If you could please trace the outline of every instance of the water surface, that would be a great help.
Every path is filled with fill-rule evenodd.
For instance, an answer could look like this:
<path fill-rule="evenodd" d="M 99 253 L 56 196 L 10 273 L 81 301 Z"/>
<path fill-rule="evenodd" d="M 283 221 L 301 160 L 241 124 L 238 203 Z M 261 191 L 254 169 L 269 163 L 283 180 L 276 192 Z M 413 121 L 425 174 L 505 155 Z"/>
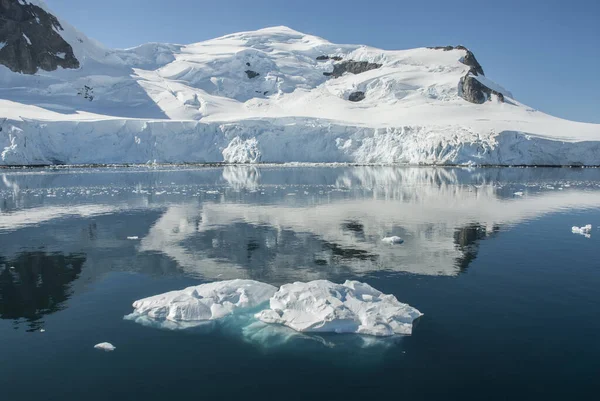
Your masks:
<path fill-rule="evenodd" d="M 600 318 L 600 169 L 453 169 L 370 167 L 227 167 L 215 168 L 124 168 L 0 170 L 0 389 L 9 400 L 75 400 L 200 398 L 205 399 L 299 399 L 356 400 L 382 397 L 415 400 L 596 399 L 600 374 Z M 123 320 L 136 299 L 209 281 L 246 277 L 276 285 L 322 278 L 342 282 L 347 279 L 361 280 L 420 309 L 425 315 L 417 321 L 412 336 L 381 345 L 353 336 L 255 337 L 228 328 L 188 332 L 158 330 Z M 94 343 L 109 341 L 118 348 L 110 354 L 93 349 Z M 594 225 L 590 237 L 571 233 L 571 226 Z M 382 237 L 400 235 L 406 242 L 395 247 L 381 242 Z"/>

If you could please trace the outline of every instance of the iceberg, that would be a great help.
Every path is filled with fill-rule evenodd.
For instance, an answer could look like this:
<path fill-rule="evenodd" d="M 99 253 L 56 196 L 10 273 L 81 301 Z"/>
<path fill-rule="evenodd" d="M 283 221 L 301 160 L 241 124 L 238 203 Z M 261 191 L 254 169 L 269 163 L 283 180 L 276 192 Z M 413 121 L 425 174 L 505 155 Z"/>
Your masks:
<path fill-rule="evenodd" d="M 352 333 L 376 336 L 411 335 L 413 321 L 423 314 L 408 304 L 400 303 L 395 296 L 385 294 L 364 283 L 356 281 L 347 281 L 343 284 L 337 284 L 324 280 L 317 280 L 306 283 L 299 282 L 283 285 L 273 296 L 270 300 L 270 308 L 257 313 L 255 317 L 264 323 L 285 325 L 299 332 L 319 332 Z"/>
<path fill-rule="evenodd" d="M 591 236 L 592 225 L 590 224 L 580 227 L 574 226 L 572 228 L 572 233 L 577 234 L 583 235 L 587 237 L 588 238 L 592 237 Z"/>
<path fill-rule="evenodd" d="M 276 292 L 277 288 L 268 284 L 251 280 L 236 279 L 203 284 L 177 291 L 173 291 L 138 300 L 133 303 L 134 312 L 124 317 L 125 319 L 148 325 L 156 325 L 163 328 L 178 329 L 197 327 L 228 316 L 257 308 L 266 303 Z"/>
<path fill-rule="evenodd" d="M 384 243 L 392 245 L 397 244 L 401 244 L 405 241 L 400 237 L 396 236 L 393 236 L 389 237 L 384 237 L 382 240 Z"/>
<path fill-rule="evenodd" d="M 93 347 L 96 349 L 99 349 L 108 352 L 114 351 L 116 348 L 115 346 L 110 343 L 106 342 L 104 342 L 102 343 L 97 344 Z"/>

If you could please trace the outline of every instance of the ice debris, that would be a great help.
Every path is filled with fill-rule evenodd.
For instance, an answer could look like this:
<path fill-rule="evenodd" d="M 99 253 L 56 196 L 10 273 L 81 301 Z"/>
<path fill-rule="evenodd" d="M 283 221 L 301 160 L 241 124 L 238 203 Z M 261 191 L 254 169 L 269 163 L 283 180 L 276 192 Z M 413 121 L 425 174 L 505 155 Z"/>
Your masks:
<path fill-rule="evenodd" d="M 107 352 L 113 351 L 117 348 L 115 346 L 110 343 L 106 342 L 102 342 L 102 343 L 97 344 L 93 347 L 96 349 L 98 349 L 103 350 Z"/>
<path fill-rule="evenodd" d="M 576 234 L 580 234 L 585 236 L 588 238 L 590 238 L 591 237 L 592 225 L 590 224 L 580 227 L 574 226 L 572 228 L 572 233 Z"/>
<path fill-rule="evenodd" d="M 381 241 L 387 244 L 401 244 L 405 241 L 400 237 L 396 236 L 393 236 L 389 237 L 384 237 Z"/>
<path fill-rule="evenodd" d="M 137 236 L 128 236 L 127 239 L 130 240 L 137 240 L 140 238 Z"/>
<path fill-rule="evenodd" d="M 520 191 L 519 191 L 517 192 L 516 192 L 512 195 L 517 196 L 519 196 L 520 197 L 524 195 L 524 193 Z"/>
<path fill-rule="evenodd" d="M 171 329 L 197 327 L 212 321 L 226 317 L 234 313 L 253 309 L 267 303 L 271 297 L 277 291 L 277 287 L 257 281 L 237 279 L 233 280 L 221 281 L 194 286 L 178 291 L 173 291 L 139 300 L 133 302 L 134 312 L 124 318 L 143 324 L 152 324 Z"/>
<path fill-rule="evenodd" d="M 423 315 L 418 310 L 397 300 L 395 296 L 382 293 L 367 284 L 356 281 L 347 281 L 343 284 L 337 284 L 324 280 L 315 280 L 307 283 L 299 282 L 283 285 L 273 296 L 270 300 L 270 308 L 262 311 L 255 315 L 262 322 L 272 324 L 280 324 L 301 332 L 318 332 L 351 333 L 379 336 L 392 336 L 396 334 L 411 335 L 413 321 Z"/>

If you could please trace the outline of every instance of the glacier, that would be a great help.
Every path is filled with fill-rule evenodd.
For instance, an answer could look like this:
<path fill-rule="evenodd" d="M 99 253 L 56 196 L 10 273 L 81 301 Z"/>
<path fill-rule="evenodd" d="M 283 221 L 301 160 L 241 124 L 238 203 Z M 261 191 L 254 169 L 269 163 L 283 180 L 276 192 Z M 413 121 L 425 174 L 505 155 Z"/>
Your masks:
<path fill-rule="evenodd" d="M 366 46 L 338 44 L 282 26 L 238 33 L 189 45 L 150 43 L 129 49 L 110 49 L 88 37 L 57 16 L 58 25 L 51 28 L 68 43 L 69 59 L 78 68 L 62 68 L 65 49 L 54 49 L 58 67 L 51 71 L 39 70 L 33 74 L 15 72 L 0 62 L 0 165 L 106 164 L 119 163 L 197 163 L 326 162 L 371 164 L 502 165 L 600 165 L 600 125 L 569 121 L 551 116 L 518 102 L 510 92 L 487 77 L 471 52 L 462 46 L 389 51 Z M 32 12 L 52 12 L 42 0 L 23 1 L 18 5 L 35 7 Z M 484 103 L 470 102 L 465 90 L 478 92 Z M 27 36 L 34 46 L 44 43 L 42 38 Z M 15 44 L 6 42 L 0 52 L 5 52 Z"/>

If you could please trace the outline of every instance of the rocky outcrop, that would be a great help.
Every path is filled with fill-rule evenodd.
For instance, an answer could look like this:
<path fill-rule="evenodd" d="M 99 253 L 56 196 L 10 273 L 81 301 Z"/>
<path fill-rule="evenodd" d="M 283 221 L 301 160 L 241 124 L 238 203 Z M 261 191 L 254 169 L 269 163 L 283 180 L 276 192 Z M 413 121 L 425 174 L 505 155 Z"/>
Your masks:
<path fill-rule="evenodd" d="M 474 55 L 469 49 L 461 45 L 456 46 L 445 46 L 427 47 L 430 49 L 447 51 L 456 50 L 462 50 L 466 51 L 466 55 L 459 60 L 464 64 L 471 67 L 470 71 L 474 76 L 481 75 L 485 75 L 483 70 L 481 66 L 477 60 Z"/>
<path fill-rule="evenodd" d="M 466 52 L 465 56 L 458 60 L 462 63 L 470 67 L 470 68 L 466 75 L 461 78 L 459 82 L 459 95 L 464 99 L 472 103 L 481 104 L 491 99 L 491 95 L 496 95 L 499 101 L 504 102 L 504 95 L 501 93 L 486 86 L 474 77 L 481 76 L 485 76 L 482 66 L 479 63 L 472 52 L 464 46 L 459 45 L 457 46 L 447 46 L 429 47 L 429 49 L 448 51 L 455 50 L 462 50 Z"/>
<path fill-rule="evenodd" d="M 464 99 L 472 103 L 481 104 L 491 99 L 492 94 L 498 97 L 499 101 L 504 102 L 504 95 L 497 91 L 490 89 L 479 81 L 470 73 L 463 77 L 462 77 L 459 83 L 459 93 Z"/>
<path fill-rule="evenodd" d="M 257 72 L 250 70 L 246 70 L 245 73 L 246 73 L 248 78 L 251 79 L 252 79 L 259 76 L 260 74 Z"/>
<path fill-rule="evenodd" d="M 40 69 L 47 71 L 53 71 L 59 67 L 66 68 L 79 68 L 80 64 L 75 56 L 71 45 L 64 40 L 60 33 L 63 29 L 56 17 L 37 6 L 24 1 L 12 0 L 0 0 L 0 62 L 14 72 L 29 74 L 34 74 Z"/>
<path fill-rule="evenodd" d="M 466 50 L 466 54 L 460 61 L 464 64 L 470 67 L 470 72 L 474 75 L 485 75 L 481 65 L 479 63 L 472 52 L 470 50 Z"/>
<path fill-rule="evenodd" d="M 355 91 L 357 92 L 352 92 L 349 96 L 348 100 L 353 102 L 357 102 L 361 101 L 365 99 L 365 93 L 362 91 Z"/>
<path fill-rule="evenodd" d="M 335 78 L 341 77 L 344 73 L 348 72 L 354 74 L 359 74 L 371 70 L 379 68 L 383 65 L 376 63 L 372 63 L 365 61 L 360 61 L 348 60 L 340 63 L 334 64 L 334 70 L 331 72 L 324 72 L 323 75 L 328 76 Z"/>
<path fill-rule="evenodd" d="M 316 58 L 317 61 L 325 61 L 329 60 L 340 61 L 344 59 L 340 56 L 335 56 L 321 55 Z"/>

